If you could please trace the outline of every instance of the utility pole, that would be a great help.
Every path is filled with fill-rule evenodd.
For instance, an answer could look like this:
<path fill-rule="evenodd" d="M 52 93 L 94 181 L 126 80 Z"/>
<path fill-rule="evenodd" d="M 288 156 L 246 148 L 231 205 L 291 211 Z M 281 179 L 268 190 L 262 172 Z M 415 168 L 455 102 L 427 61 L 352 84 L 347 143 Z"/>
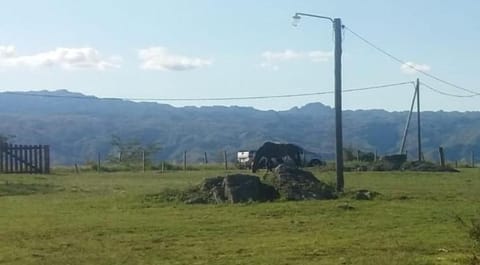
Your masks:
<path fill-rule="evenodd" d="M 415 104 L 416 100 L 417 92 L 417 88 L 415 87 L 414 95 L 412 101 L 410 111 L 408 116 L 407 121 L 404 132 L 402 140 L 402 142 L 400 150 L 400 154 L 403 154 L 405 150 L 406 140 L 410 124 L 411 118 Z"/>
<path fill-rule="evenodd" d="M 334 18 L 305 13 L 296 13 L 293 17 L 293 26 L 297 26 L 300 19 L 303 16 L 311 17 L 328 20 L 333 23 L 333 26 L 335 38 L 335 49 L 334 53 L 335 61 L 334 71 L 335 75 L 335 120 L 336 142 L 336 189 L 338 192 L 342 192 L 344 188 L 344 177 L 343 144 L 342 121 L 342 78 L 341 67 L 342 45 L 342 30 L 343 26 L 340 18 Z"/>
<path fill-rule="evenodd" d="M 340 18 L 335 18 L 333 21 L 334 30 L 335 34 L 335 71 L 335 108 L 336 142 L 336 190 L 340 192 L 344 190 L 344 172 L 343 149 L 342 114 L 342 76 L 341 67 L 342 45 L 342 24 Z"/>
<path fill-rule="evenodd" d="M 420 96 L 420 83 L 418 78 L 417 77 L 416 84 L 417 104 L 417 120 L 418 140 L 418 161 L 422 161 L 422 154 L 421 135 L 421 119 Z"/>

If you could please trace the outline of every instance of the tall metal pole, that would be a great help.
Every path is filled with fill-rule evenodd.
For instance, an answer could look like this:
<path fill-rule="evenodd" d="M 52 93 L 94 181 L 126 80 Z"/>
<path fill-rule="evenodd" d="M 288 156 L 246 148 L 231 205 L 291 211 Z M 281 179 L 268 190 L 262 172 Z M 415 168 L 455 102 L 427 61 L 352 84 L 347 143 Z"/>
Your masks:
<path fill-rule="evenodd" d="M 344 190 L 344 178 L 343 143 L 342 120 L 342 77 L 341 66 L 342 44 L 342 24 L 340 18 L 336 18 L 333 20 L 333 24 L 335 35 L 335 53 L 334 51 L 335 59 L 335 117 L 336 139 L 336 190 L 340 192 Z"/>
<path fill-rule="evenodd" d="M 417 120 L 418 140 L 418 161 L 422 161 L 422 154 L 421 135 L 421 117 L 420 98 L 420 83 L 418 78 L 417 77 L 416 84 L 417 104 Z"/>
<path fill-rule="evenodd" d="M 335 119 L 336 145 L 336 190 L 339 192 L 343 191 L 344 187 L 343 141 L 342 124 L 342 85 L 341 66 L 342 44 L 342 24 L 340 18 L 335 18 L 333 19 L 329 17 L 305 13 L 296 13 L 293 17 L 293 25 L 296 26 L 301 16 L 305 16 L 329 20 L 333 23 L 335 39 L 335 50 L 334 54 L 335 58 Z"/>

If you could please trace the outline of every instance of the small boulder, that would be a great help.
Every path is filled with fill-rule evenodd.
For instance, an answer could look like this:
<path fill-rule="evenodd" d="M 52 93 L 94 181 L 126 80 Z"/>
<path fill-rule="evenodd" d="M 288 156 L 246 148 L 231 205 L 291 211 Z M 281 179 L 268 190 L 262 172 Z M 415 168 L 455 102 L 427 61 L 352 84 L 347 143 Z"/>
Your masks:
<path fill-rule="evenodd" d="M 261 182 L 259 178 L 256 176 L 240 174 L 235 174 L 226 176 L 223 181 L 224 191 L 224 196 L 226 200 L 232 203 L 246 202 L 251 201 L 261 201 L 274 200 L 276 196 L 274 189 L 269 187 Z"/>
<path fill-rule="evenodd" d="M 217 203 L 221 203 L 225 202 L 226 198 L 224 194 L 225 193 L 224 188 L 224 177 L 220 176 L 209 178 L 204 179 L 200 185 L 200 190 L 204 193 L 206 193 L 208 198 L 209 198 L 209 201 Z"/>
<path fill-rule="evenodd" d="M 287 200 L 299 200 L 322 199 L 332 199 L 336 198 L 334 187 L 320 181 L 310 172 L 291 167 L 281 164 L 275 168 L 273 177 L 270 181 L 274 187 L 279 193 L 281 197 Z"/>
<path fill-rule="evenodd" d="M 224 177 L 220 176 L 215 177 L 207 178 L 206 178 L 202 181 L 200 185 L 200 189 L 203 191 L 210 191 L 215 188 L 220 187 L 222 186 Z"/>

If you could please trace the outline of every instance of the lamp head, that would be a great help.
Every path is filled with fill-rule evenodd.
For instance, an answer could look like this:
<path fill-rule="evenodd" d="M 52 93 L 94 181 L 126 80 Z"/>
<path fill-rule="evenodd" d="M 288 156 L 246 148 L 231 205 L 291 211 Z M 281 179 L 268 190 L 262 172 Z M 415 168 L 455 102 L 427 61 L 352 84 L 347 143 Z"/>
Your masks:
<path fill-rule="evenodd" d="M 301 17 L 300 15 L 296 14 L 292 17 L 293 21 L 292 19 L 292 25 L 295 27 L 297 27 L 299 24 Z"/>

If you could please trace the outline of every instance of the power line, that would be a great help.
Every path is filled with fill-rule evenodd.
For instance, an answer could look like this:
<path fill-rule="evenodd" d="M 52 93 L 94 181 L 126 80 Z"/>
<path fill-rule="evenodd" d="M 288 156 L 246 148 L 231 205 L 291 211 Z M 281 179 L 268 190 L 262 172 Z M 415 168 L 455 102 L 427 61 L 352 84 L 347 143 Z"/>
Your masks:
<path fill-rule="evenodd" d="M 403 82 L 391 84 L 382 85 L 366 87 L 362 88 L 355 88 L 349 89 L 345 89 L 341 92 L 353 92 L 369 90 L 382 88 L 398 86 L 409 84 L 414 84 L 414 82 L 413 81 L 409 81 L 407 82 Z M 331 93 L 333 93 L 332 91 Z"/>
<path fill-rule="evenodd" d="M 478 94 L 468 95 L 464 95 L 454 94 L 442 91 L 431 86 L 423 82 L 420 82 L 422 85 L 435 92 L 436 93 L 446 96 L 461 98 L 471 98 L 477 96 L 478 96 Z"/>
<path fill-rule="evenodd" d="M 355 36 L 367 44 L 383 54 L 398 62 L 403 65 L 405 65 L 410 68 L 426 76 L 445 84 L 475 95 L 480 95 L 480 93 L 470 89 L 460 86 L 431 74 L 427 72 L 417 68 L 413 65 L 412 65 L 381 48 L 366 39 L 357 33 L 353 31 L 348 27 L 347 26 L 343 26 L 343 27 Z"/>
<path fill-rule="evenodd" d="M 113 97 L 105 98 L 98 98 L 90 96 L 57 95 L 41 94 L 37 93 L 21 92 L 2 92 L 5 94 L 25 96 L 45 97 L 50 98 L 63 98 L 84 99 L 113 100 L 143 101 L 220 101 L 243 100 L 273 99 L 276 98 L 286 98 L 301 97 L 323 95 L 329 94 L 333 94 L 335 91 L 322 91 L 324 92 L 301 93 L 295 94 L 275 95 L 257 96 L 235 97 L 222 97 L 200 98 L 117 98 Z M 347 93 L 363 91 L 384 88 L 399 86 L 408 84 L 412 84 L 413 82 L 409 81 L 407 82 L 403 82 L 387 84 L 365 87 L 358 88 L 344 89 L 343 92 Z"/>

